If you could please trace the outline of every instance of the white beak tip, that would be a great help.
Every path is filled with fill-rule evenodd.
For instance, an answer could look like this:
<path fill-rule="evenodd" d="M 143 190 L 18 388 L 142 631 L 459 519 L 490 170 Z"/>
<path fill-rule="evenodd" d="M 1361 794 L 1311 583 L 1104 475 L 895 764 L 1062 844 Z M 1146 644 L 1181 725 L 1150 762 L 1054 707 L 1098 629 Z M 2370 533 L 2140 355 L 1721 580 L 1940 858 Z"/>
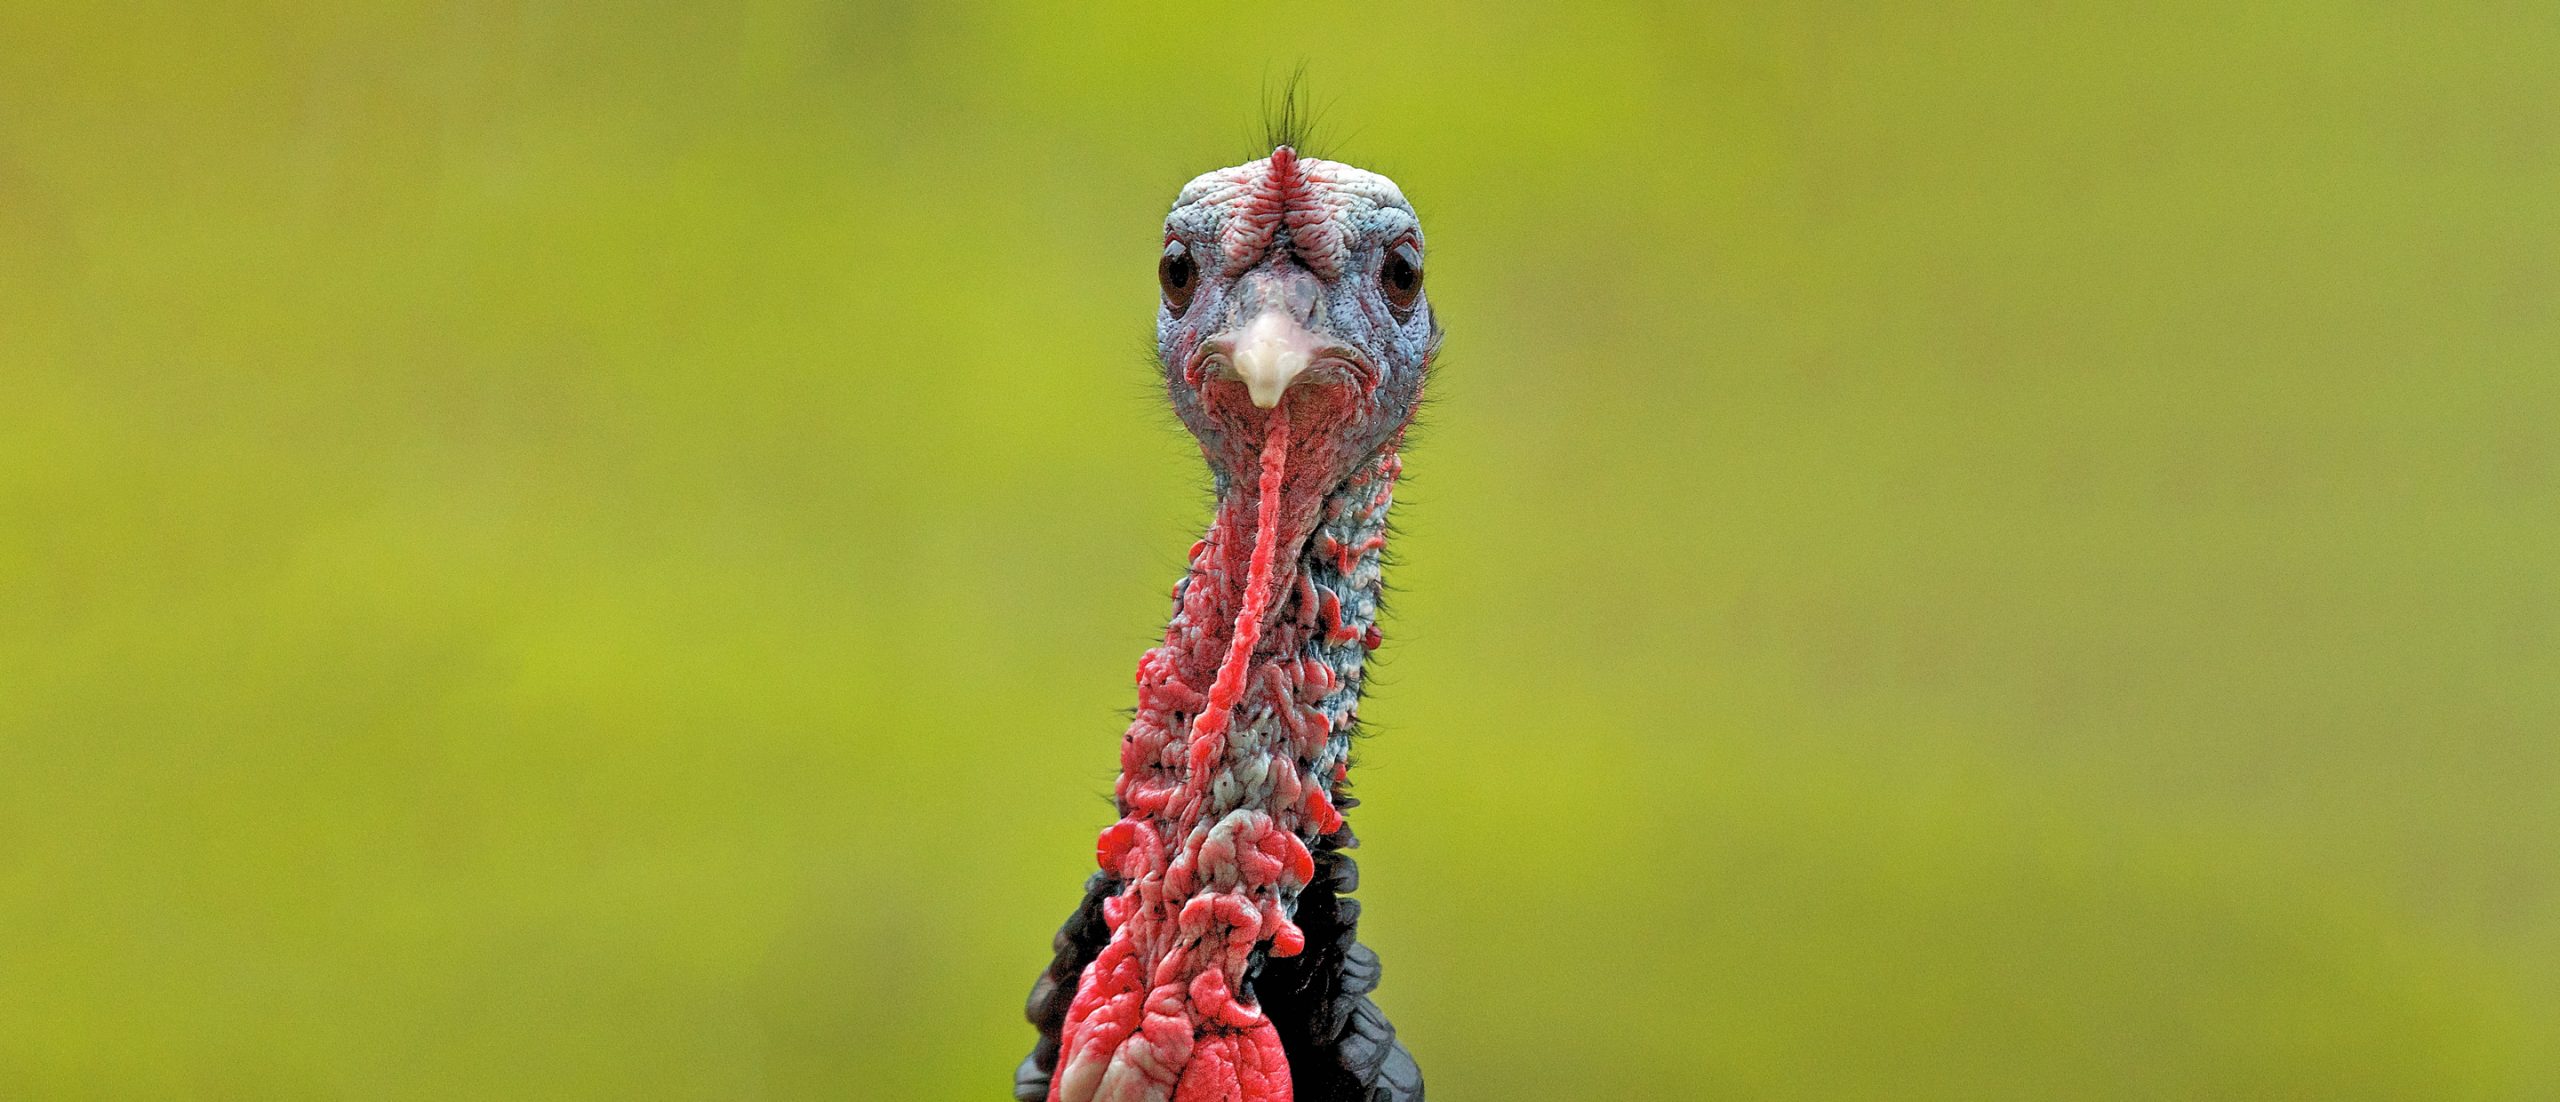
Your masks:
<path fill-rule="evenodd" d="M 1275 314 L 1266 313 L 1255 319 L 1247 328 L 1232 360 L 1233 371 L 1245 384 L 1256 407 L 1270 410 L 1279 404 L 1288 387 L 1309 366 L 1321 343 L 1298 323 Z"/>
<path fill-rule="evenodd" d="M 1256 407 L 1268 410 L 1276 407 L 1285 393 L 1288 383 L 1284 380 L 1277 380 L 1266 376 L 1251 379 L 1247 385 L 1252 402 Z"/>

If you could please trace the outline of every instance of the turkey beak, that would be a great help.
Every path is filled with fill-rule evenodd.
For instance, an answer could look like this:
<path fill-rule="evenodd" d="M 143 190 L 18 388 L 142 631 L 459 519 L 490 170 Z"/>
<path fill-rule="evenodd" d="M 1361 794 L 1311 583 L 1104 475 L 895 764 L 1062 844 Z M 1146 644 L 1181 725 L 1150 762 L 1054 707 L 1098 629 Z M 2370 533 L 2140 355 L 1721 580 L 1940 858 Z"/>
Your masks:
<path fill-rule="evenodd" d="M 1276 408 L 1289 385 L 1310 365 L 1325 343 L 1298 321 L 1282 310 L 1263 310 L 1235 338 L 1230 371 L 1245 384 L 1255 406 L 1264 409 Z"/>

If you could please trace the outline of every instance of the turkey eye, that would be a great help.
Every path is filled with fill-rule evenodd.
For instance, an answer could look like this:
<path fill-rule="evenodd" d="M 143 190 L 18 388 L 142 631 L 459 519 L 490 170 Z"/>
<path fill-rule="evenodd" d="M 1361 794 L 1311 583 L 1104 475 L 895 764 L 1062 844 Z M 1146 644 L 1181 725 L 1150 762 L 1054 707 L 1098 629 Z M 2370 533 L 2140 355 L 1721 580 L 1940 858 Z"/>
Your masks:
<path fill-rule="evenodd" d="M 1186 310 L 1194 293 L 1197 273 L 1189 252 L 1180 242 L 1168 242 L 1159 265 L 1159 277 L 1165 303 L 1171 312 L 1179 314 Z"/>
<path fill-rule="evenodd" d="M 1388 252 L 1381 269 L 1382 290 L 1390 305 L 1401 314 L 1414 308 L 1422 286 L 1421 255 L 1411 242 L 1402 242 Z"/>

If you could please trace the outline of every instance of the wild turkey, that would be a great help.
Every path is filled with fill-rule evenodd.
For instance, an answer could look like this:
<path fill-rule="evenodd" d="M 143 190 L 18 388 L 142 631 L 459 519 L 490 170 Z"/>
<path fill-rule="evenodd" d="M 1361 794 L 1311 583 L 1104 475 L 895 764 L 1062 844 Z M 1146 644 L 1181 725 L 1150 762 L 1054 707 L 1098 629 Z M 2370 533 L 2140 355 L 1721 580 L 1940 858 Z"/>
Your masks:
<path fill-rule="evenodd" d="M 1026 1012 L 1042 1037 L 1018 1070 L 1014 1096 L 1024 1102 L 1406 1102 L 1424 1097 L 1420 1072 L 1368 995 L 1379 979 L 1378 958 L 1354 939 L 1358 914 L 1346 774 L 1367 654 L 1379 645 L 1380 565 L 1400 449 L 1441 335 L 1422 287 L 1423 241 L 1415 213 L 1391 180 L 1344 164 L 1300 156 L 1283 140 L 1268 157 L 1200 176 L 1184 187 L 1166 220 L 1157 351 L 1172 405 L 1198 441 L 1217 488 L 1215 517 L 1176 586 L 1165 642 L 1140 659 L 1136 716 L 1124 736 L 1115 799 L 1120 819 L 1102 833 L 1083 901 L 1055 938 L 1055 959 L 1033 989 Z"/>

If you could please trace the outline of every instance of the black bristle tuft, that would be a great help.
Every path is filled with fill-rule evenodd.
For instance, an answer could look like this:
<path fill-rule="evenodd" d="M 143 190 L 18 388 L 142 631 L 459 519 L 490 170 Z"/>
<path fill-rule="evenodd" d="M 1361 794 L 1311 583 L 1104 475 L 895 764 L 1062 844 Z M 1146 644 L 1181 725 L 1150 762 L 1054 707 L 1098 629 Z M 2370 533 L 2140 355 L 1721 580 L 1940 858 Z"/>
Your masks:
<path fill-rule="evenodd" d="M 1323 154 L 1314 148 L 1318 139 L 1315 131 L 1323 113 L 1307 104 L 1304 93 L 1308 66 L 1302 61 L 1280 85 L 1275 94 L 1267 79 L 1262 106 L 1262 143 L 1254 157 L 1267 156 L 1271 151 L 1283 145 L 1288 146 L 1301 156 L 1322 158 Z"/>

